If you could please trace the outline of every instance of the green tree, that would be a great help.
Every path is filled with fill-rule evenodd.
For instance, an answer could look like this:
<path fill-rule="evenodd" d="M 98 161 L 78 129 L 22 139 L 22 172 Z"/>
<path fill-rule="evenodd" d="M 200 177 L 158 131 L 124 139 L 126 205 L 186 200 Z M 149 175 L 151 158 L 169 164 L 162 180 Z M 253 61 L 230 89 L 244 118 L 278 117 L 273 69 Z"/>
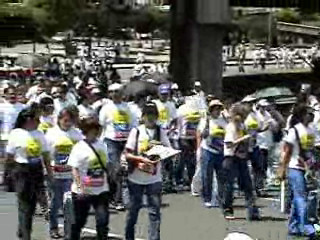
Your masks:
<path fill-rule="evenodd" d="M 30 10 L 21 5 L 9 5 L 5 0 L 0 0 L 0 43 L 9 45 L 11 42 L 21 40 L 40 40 L 40 36 L 37 23 L 34 21 L 32 13 Z"/>
<path fill-rule="evenodd" d="M 295 10 L 288 8 L 284 9 L 282 9 L 277 12 L 276 16 L 278 20 L 279 21 L 291 23 L 300 23 L 301 21 L 301 17 L 300 13 Z"/>
<path fill-rule="evenodd" d="M 53 35 L 59 31 L 63 31 L 69 29 L 77 22 L 80 17 L 82 12 L 85 8 L 85 0 L 28 0 L 25 4 L 27 8 L 31 11 L 34 19 L 38 24 L 43 34 L 49 37 Z"/>

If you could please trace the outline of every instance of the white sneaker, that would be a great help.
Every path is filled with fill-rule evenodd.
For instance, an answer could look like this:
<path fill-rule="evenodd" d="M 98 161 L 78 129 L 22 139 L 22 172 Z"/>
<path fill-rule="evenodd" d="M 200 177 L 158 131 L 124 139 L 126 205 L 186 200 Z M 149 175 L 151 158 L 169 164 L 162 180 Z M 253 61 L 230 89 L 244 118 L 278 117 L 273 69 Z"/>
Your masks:
<path fill-rule="evenodd" d="M 201 195 L 199 193 L 195 192 L 191 192 L 191 196 L 195 197 L 199 197 Z"/>
<path fill-rule="evenodd" d="M 206 208 L 211 208 L 212 207 L 212 203 L 210 202 L 205 202 L 204 205 Z"/>
<path fill-rule="evenodd" d="M 117 204 L 115 208 L 117 211 L 124 211 L 125 209 L 124 205 L 120 204 Z"/>

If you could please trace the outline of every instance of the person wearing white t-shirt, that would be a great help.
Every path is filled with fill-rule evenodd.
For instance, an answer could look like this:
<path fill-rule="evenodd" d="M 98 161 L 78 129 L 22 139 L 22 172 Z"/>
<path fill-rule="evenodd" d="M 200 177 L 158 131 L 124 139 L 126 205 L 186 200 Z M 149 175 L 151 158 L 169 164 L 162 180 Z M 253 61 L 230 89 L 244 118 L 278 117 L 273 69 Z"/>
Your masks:
<path fill-rule="evenodd" d="M 4 94 L 5 96 L 6 102 L 0 104 L 0 109 L 1 129 L 1 140 L 6 141 L 11 130 L 12 130 L 17 118 L 19 113 L 26 107 L 25 105 L 18 102 L 17 99 L 17 92 L 15 87 L 11 86 L 4 90 Z"/>
<path fill-rule="evenodd" d="M 67 96 L 68 92 L 66 87 L 62 85 L 57 87 L 56 86 L 54 102 L 55 112 L 54 110 L 55 115 L 59 115 L 60 111 L 65 108 L 74 104 L 72 102 L 68 100 Z"/>
<path fill-rule="evenodd" d="M 96 239 L 101 240 L 108 239 L 109 211 L 109 193 L 110 189 L 107 175 L 108 176 L 115 175 L 112 172 L 113 167 L 108 157 L 108 148 L 99 138 L 101 131 L 101 127 L 96 118 L 87 118 L 80 120 L 79 126 L 84 136 L 84 140 L 78 142 L 73 148 L 69 156 L 68 165 L 72 167 L 73 182 L 71 187 L 72 195 L 72 202 L 75 219 L 71 227 L 71 236 L 67 239 L 80 240 L 81 231 L 86 222 L 91 206 L 93 206 L 95 213 L 97 234 Z"/>
<path fill-rule="evenodd" d="M 176 183 L 179 189 L 182 190 L 184 186 L 190 187 L 193 177 L 195 173 L 196 163 L 196 152 L 197 148 L 196 143 L 196 134 L 197 130 L 201 117 L 201 113 L 196 104 L 192 96 L 188 96 L 184 105 L 179 108 L 177 114 L 177 127 L 179 139 L 179 150 L 181 150 L 181 153 L 177 161 L 176 168 L 175 179 L 176 177 Z M 185 181 L 184 177 L 185 167 L 187 170 L 188 179 Z"/>
<path fill-rule="evenodd" d="M 135 228 L 140 210 L 142 206 L 143 195 L 146 195 L 149 212 L 150 217 L 149 232 L 149 239 L 160 240 L 161 202 L 162 181 L 161 166 L 161 161 L 144 157 L 143 153 L 147 151 L 155 144 L 159 144 L 170 147 L 170 142 L 166 134 L 165 130 L 161 129 L 157 124 L 158 112 L 156 105 L 152 102 L 147 102 L 142 111 L 142 116 L 144 123 L 130 132 L 126 146 L 126 158 L 129 164 L 128 176 L 129 202 L 125 231 L 125 239 L 130 240 L 135 240 Z"/>
<path fill-rule="evenodd" d="M 10 133 L 8 141 L 7 150 L 6 149 L 8 156 L 7 161 L 11 163 L 15 162 L 13 171 L 16 185 L 15 186 L 15 190 L 17 194 L 18 202 L 18 230 L 17 234 L 19 239 L 31 240 L 32 224 L 32 220 L 35 210 L 38 197 L 44 190 L 44 184 L 43 165 L 45 165 L 48 175 L 49 182 L 51 182 L 52 174 L 50 167 L 50 156 L 48 146 L 44 134 L 37 130 L 38 121 L 36 110 L 28 108 L 21 111 L 18 116 L 14 128 Z"/>
<path fill-rule="evenodd" d="M 168 84 L 161 84 L 158 89 L 158 95 L 159 99 L 153 101 L 157 105 L 158 114 L 159 112 L 158 123 L 162 129 L 166 130 L 168 134 L 174 148 L 178 147 L 177 124 L 177 111 L 175 105 L 172 101 L 169 101 L 171 92 L 171 86 Z M 176 188 L 175 190 L 173 184 L 174 172 L 174 168 L 173 159 L 169 158 L 164 161 L 162 166 L 164 171 L 163 191 L 169 193 L 176 193 Z"/>
<path fill-rule="evenodd" d="M 310 223 L 307 216 L 307 199 L 308 193 L 305 176 L 310 167 L 313 167 L 308 163 L 312 162 L 313 156 L 312 152 L 314 148 L 315 140 L 315 134 L 313 129 L 308 126 L 313 121 L 314 115 L 313 110 L 305 105 L 297 105 L 293 111 L 293 117 L 297 123 L 293 127 L 289 129 L 288 134 L 283 138 L 284 144 L 282 150 L 280 165 L 278 172 L 279 178 L 282 180 L 288 179 L 291 192 L 293 197 L 291 214 L 289 220 L 288 231 L 290 235 L 301 235 L 301 236 L 314 234 L 314 229 Z M 312 228 L 313 232 L 309 232 Z"/>
<path fill-rule="evenodd" d="M 235 104 L 231 110 L 231 118 L 230 122 L 226 127 L 226 132 L 224 142 L 224 154 L 223 167 L 224 175 L 223 184 L 225 188 L 224 191 L 223 203 L 222 205 L 225 218 L 229 220 L 234 219 L 233 204 L 233 187 L 235 178 L 238 177 L 239 181 L 240 189 L 244 191 L 245 195 L 247 211 L 247 220 L 256 220 L 260 219 L 258 210 L 255 204 L 252 187 L 252 182 L 247 162 L 248 156 L 250 135 L 246 134 L 244 123 L 248 113 L 242 104 Z"/>
<path fill-rule="evenodd" d="M 258 102 L 257 107 L 257 116 L 261 124 L 262 124 L 261 129 L 257 136 L 257 144 L 259 147 L 259 156 L 260 154 L 259 160 L 262 168 L 264 181 L 267 177 L 268 164 L 269 152 L 274 143 L 273 140 L 273 129 L 277 124 L 276 122 L 268 111 L 268 106 L 269 108 L 270 104 L 267 100 L 263 99 Z"/>
<path fill-rule="evenodd" d="M 251 136 L 249 140 L 249 158 L 251 162 L 253 173 L 255 191 L 256 191 L 258 197 L 264 195 L 262 189 L 264 185 L 264 172 L 263 163 L 260 158 L 260 149 L 258 143 L 257 145 L 257 140 L 258 134 L 262 132 L 267 129 L 263 129 L 263 124 L 260 119 L 256 110 L 252 105 L 252 104 L 247 103 L 248 105 L 248 109 L 250 112 L 247 117 L 244 123 L 245 124 L 245 128 L 249 135 Z"/>
<path fill-rule="evenodd" d="M 224 107 L 220 100 L 212 100 L 209 104 L 209 115 L 206 117 L 201 119 L 198 129 L 197 140 L 197 144 L 198 148 L 201 148 L 201 163 L 202 189 L 202 197 L 204 206 L 208 208 L 214 207 L 218 207 L 222 200 L 222 194 L 223 190 L 222 181 L 222 168 L 223 156 L 224 138 L 226 131 L 227 122 L 222 116 L 221 118 L 221 113 Z M 217 190 L 213 188 L 212 182 L 217 186 Z M 213 195 L 216 199 L 211 199 Z M 214 171 L 216 176 L 214 179 Z"/>
<path fill-rule="evenodd" d="M 41 114 L 39 120 L 38 130 L 42 131 L 44 134 L 48 131 L 47 130 L 55 126 L 56 124 L 56 117 L 57 116 L 53 115 L 54 111 L 54 102 L 52 98 L 46 97 L 42 99 L 41 100 L 39 105 L 40 105 Z"/>
<path fill-rule="evenodd" d="M 69 155 L 74 145 L 78 142 L 83 139 L 81 132 L 75 128 L 74 129 L 75 117 L 73 111 L 67 108 L 60 111 L 57 121 L 57 126 L 49 129 L 46 134 L 46 139 L 48 144 L 52 159 L 51 164 L 53 175 L 53 183 L 49 186 L 51 191 L 51 201 L 49 215 L 50 234 L 51 238 L 57 238 L 61 237 L 58 228 L 58 211 L 63 205 L 63 197 L 66 192 L 70 191 L 71 187 L 72 179 L 72 170 L 68 163 Z"/>
<path fill-rule="evenodd" d="M 90 97 L 91 99 L 91 95 L 89 93 L 85 93 L 81 98 L 80 100 L 80 104 L 78 105 L 79 115 L 80 119 L 91 117 L 98 117 L 97 114 L 97 113 L 94 109 L 91 104 L 92 103 Z"/>
<path fill-rule="evenodd" d="M 123 85 L 116 83 L 111 85 L 110 85 L 108 90 L 112 100 L 109 104 L 104 105 L 100 111 L 99 116 L 99 120 L 100 124 L 103 128 L 101 138 L 107 146 L 109 151 L 108 155 L 111 162 L 116 165 L 119 165 L 121 155 L 125 147 L 125 144 L 131 129 L 133 125 L 133 116 L 127 103 L 123 102 Z M 117 207 L 116 205 L 117 210 L 124 210 L 124 207 L 122 203 L 122 182 L 119 177 L 116 197 Z"/>

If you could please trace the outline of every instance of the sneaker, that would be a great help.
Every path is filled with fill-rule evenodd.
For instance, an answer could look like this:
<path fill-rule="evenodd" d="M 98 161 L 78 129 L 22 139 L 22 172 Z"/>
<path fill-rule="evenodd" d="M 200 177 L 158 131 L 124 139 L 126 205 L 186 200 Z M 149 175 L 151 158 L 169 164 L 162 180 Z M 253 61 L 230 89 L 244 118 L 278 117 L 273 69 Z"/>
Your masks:
<path fill-rule="evenodd" d="M 251 207 L 247 209 L 248 213 L 248 215 L 247 220 L 250 221 L 257 221 L 261 220 L 261 215 L 260 217 L 259 209 L 256 207 Z"/>
<path fill-rule="evenodd" d="M 235 219 L 234 214 L 232 209 L 225 209 L 224 212 L 224 216 L 226 220 L 234 220 Z"/>
<path fill-rule="evenodd" d="M 117 204 L 115 207 L 116 210 L 119 211 L 124 211 L 125 209 L 124 205 L 122 204 Z"/>
<path fill-rule="evenodd" d="M 53 229 L 51 230 L 50 231 L 50 238 L 53 239 L 58 239 L 62 238 L 62 235 L 60 234 L 58 229 Z"/>
<path fill-rule="evenodd" d="M 209 208 L 213 207 L 212 206 L 211 202 L 205 202 L 204 205 L 204 207 Z"/>
<path fill-rule="evenodd" d="M 199 197 L 201 195 L 199 193 L 195 192 L 191 192 L 191 196 L 195 197 Z"/>

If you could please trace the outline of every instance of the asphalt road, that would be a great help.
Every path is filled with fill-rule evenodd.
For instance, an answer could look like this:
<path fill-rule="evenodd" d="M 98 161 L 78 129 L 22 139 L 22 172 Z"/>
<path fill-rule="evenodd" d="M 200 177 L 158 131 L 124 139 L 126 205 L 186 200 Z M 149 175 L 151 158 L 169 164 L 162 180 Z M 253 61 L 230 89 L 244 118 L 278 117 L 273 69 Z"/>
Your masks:
<path fill-rule="evenodd" d="M 257 202 L 260 208 L 263 219 L 259 222 L 247 222 L 245 219 L 245 210 L 243 198 L 237 198 L 235 202 L 235 214 L 237 219 L 232 221 L 226 221 L 223 217 L 220 209 L 207 209 L 202 206 L 199 198 L 191 197 L 189 193 L 165 195 L 163 201 L 162 216 L 161 235 L 162 239 L 167 240 L 223 240 L 228 232 L 236 230 L 248 233 L 250 235 L 261 240 L 282 240 L 286 239 L 286 216 L 280 213 L 272 206 L 278 202 L 270 200 L 260 199 Z M 0 192 L 0 231 L 2 234 L 1 239 L 11 240 L 16 239 L 15 235 L 17 223 L 17 210 L 15 194 Z M 124 232 L 124 227 L 126 214 L 116 212 L 111 209 L 110 223 L 111 235 L 116 239 L 122 239 Z M 34 223 L 34 230 L 32 239 L 37 240 L 44 240 L 49 239 L 48 234 L 48 224 L 40 217 L 36 217 Z M 142 209 L 136 229 L 136 239 L 147 239 L 148 223 L 148 215 L 146 209 Z M 90 215 L 85 229 L 84 236 L 95 236 L 95 224 L 94 217 Z"/>

